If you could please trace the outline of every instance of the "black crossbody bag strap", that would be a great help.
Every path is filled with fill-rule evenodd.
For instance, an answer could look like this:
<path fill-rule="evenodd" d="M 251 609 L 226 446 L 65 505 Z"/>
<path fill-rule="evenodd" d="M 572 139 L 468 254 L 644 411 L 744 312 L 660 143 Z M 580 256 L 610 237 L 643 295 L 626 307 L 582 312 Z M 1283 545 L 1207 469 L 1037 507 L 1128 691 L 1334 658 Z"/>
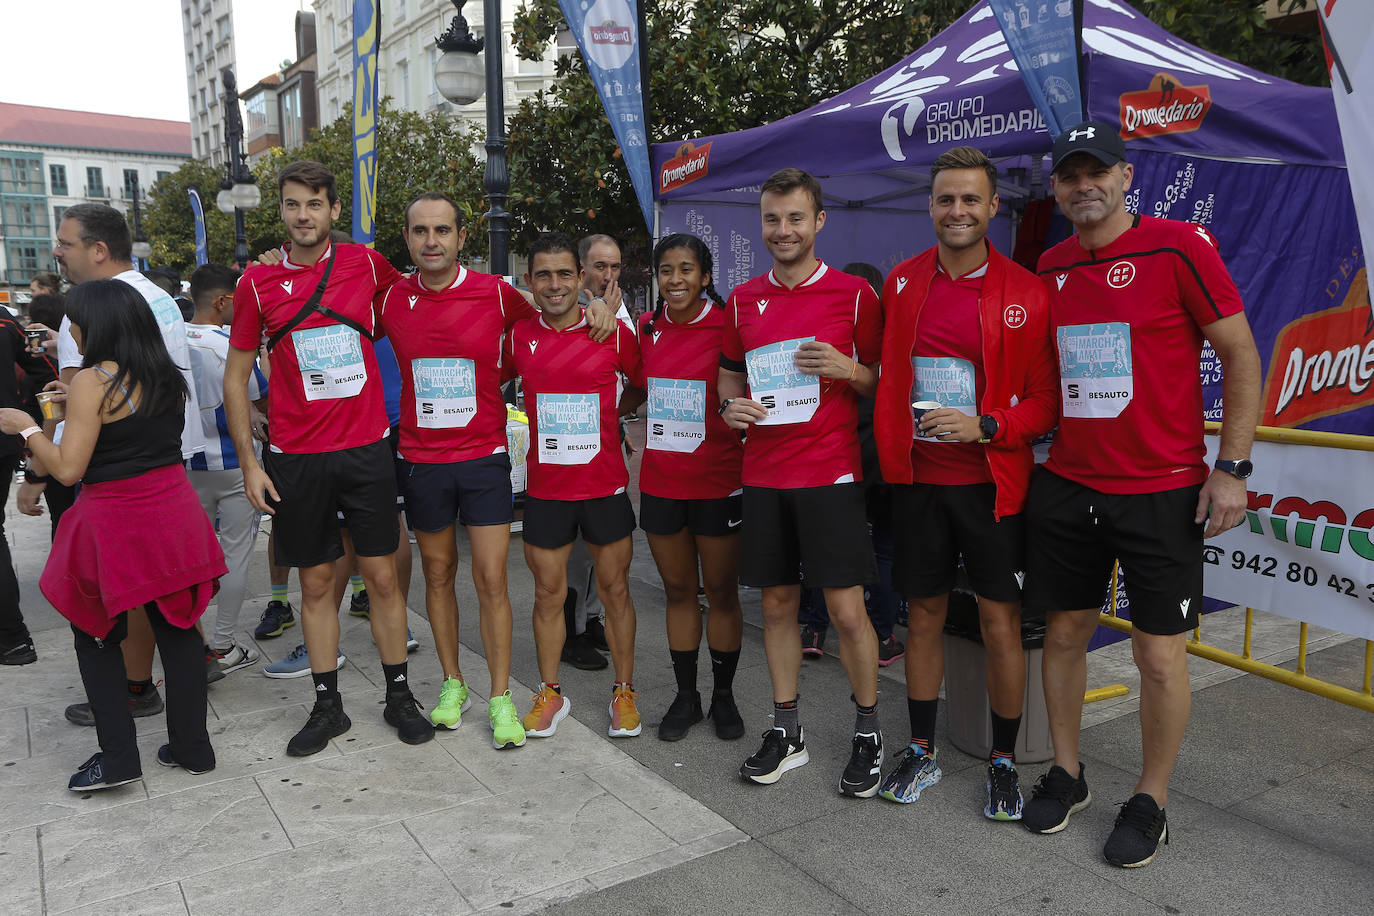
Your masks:
<path fill-rule="evenodd" d="M 309 299 L 292 319 L 274 333 L 267 342 L 267 349 L 270 354 L 280 340 L 301 324 L 313 311 L 354 329 L 361 335 L 370 338 L 370 333 L 357 322 L 321 304 L 321 300 L 327 286 L 335 258 L 331 256 L 320 281 Z"/>

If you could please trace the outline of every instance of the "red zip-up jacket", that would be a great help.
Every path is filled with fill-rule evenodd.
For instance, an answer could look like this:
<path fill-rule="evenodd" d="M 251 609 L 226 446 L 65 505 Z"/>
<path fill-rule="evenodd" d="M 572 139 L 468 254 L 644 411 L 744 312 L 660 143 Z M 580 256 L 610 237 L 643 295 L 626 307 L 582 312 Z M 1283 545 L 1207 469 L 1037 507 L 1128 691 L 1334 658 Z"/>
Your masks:
<path fill-rule="evenodd" d="M 1049 295 L 1040 279 L 1001 254 L 988 242 L 988 269 L 983 281 L 979 307 L 985 389 L 981 409 L 997 421 L 998 432 L 984 450 L 996 491 L 994 514 L 999 519 L 1022 511 L 1034 461 L 1030 443 L 1057 425 L 1060 398 L 1057 359 L 1050 327 Z M 909 399 L 914 377 L 911 359 L 920 311 L 925 306 L 938 263 L 937 247 L 900 263 L 888 276 L 883 292 L 884 334 L 880 375 L 876 395 L 874 429 L 884 481 L 895 484 L 913 483 L 912 448 L 914 422 Z"/>

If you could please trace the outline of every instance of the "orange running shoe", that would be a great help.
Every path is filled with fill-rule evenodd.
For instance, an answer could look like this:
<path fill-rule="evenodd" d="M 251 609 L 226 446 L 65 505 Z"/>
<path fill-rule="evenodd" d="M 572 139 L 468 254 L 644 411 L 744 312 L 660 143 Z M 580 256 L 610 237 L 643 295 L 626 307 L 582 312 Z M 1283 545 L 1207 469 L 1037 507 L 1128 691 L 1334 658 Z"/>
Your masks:
<path fill-rule="evenodd" d="M 546 684 L 541 684 L 539 691 L 534 694 L 532 708 L 523 718 L 523 726 L 527 737 L 549 737 L 555 734 L 559 723 L 570 713 L 571 701 Z"/>
<path fill-rule="evenodd" d="M 608 733 L 609 737 L 630 737 L 640 735 L 642 728 L 641 718 L 635 703 L 637 695 L 628 684 L 620 684 L 615 687 L 609 708 L 610 722 Z"/>

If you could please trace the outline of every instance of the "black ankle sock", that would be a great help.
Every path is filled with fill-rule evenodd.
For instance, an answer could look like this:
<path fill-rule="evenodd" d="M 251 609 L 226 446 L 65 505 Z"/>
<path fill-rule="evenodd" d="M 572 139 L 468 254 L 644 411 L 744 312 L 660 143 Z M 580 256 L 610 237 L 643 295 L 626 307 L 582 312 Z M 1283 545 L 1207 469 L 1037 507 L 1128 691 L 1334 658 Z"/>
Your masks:
<path fill-rule="evenodd" d="M 337 669 L 326 672 L 311 672 L 317 699 L 338 699 L 337 680 Z"/>
<path fill-rule="evenodd" d="M 1015 761 L 1015 748 L 1022 719 L 1019 715 L 1013 718 L 1004 718 L 994 712 L 990 712 L 992 731 L 992 758 L 1007 757 Z"/>
<path fill-rule="evenodd" d="M 881 734 L 876 705 L 868 706 L 860 704 L 855 700 L 856 713 L 855 728 L 855 734 L 871 734 L 876 735 Z"/>
<path fill-rule="evenodd" d="M 733 681 L 740 656 L 740 650 L 726 651 L 714 649 L 708 650 L 712 661 L 713 689 L 715 693 L 733 693 Z"/>
<path fill-rule="evenodd" d="M 928 753 L 934 749 L 933 736 L 938 706 L 938 698 L 930 700 L 918 700 L 908 697 L 908 708 L 913 743 L 923 742 Z"/>
<path fill-rule="evenodd" d="M 135 695 L 141 695 L 145 692 L 153 689 L 154 683 L 152 679 L 140 681 L 127 680 L 128 693 Z"/>
<path fill-rule="evenodd" d="M 697 689 L 698 650 L 694 648 L 690 650 L 670 650 L 672 665 L 679 693 L 694 693 Z"/>
<path fill-rule="evenodd" d="M 782 729 L 788 737 L 796 737 L 799 733 L 798 710 L 799 697 L 790 701 L 774 702 L 774 727 Z"/>
<path fill-rule="evenodd" d="M 411 693 L 408 683 L 408 660 L 395 664 L 382 664 L 386 686 L 386 696 L 389 698 L 395 695 L 403 695 Z"/>

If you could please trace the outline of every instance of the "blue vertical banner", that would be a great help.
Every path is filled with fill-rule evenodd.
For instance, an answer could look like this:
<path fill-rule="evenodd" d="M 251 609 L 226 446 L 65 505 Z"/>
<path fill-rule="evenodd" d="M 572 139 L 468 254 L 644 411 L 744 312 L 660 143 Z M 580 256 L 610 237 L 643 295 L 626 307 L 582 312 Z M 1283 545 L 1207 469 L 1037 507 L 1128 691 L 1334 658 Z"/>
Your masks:
<path fill-rule="evenodd" d="M 649 233 L 653 231 L 653 188 L 646 126 L 643 82 L 648 76 L 641 69 L 639 5 L 645 0 L 560 0 L 560 6 L 603 104 L 634 187 Z"/>
<path fill-rule="evenodd" d="M 988 0 L 1031 98 L 1044 118 L 1052 139 L 1067 128 L 1084 120 L 1083 97 L 1078 62 L 1080 18 L 1075 15 L 1075 6 L 1082 0 Z"/>
<path fill-rule="evenodd" d="M 353 0 L 353 183 L 352 234 L 355 242 L 372 245 L 375 234 L 375 186 L 377 159 L 376 130 L 380 12 L 377 0 Z"/>
<path fill-rule="evenodd" d="M 197 189 L 191 187 L 188 191 L 194 222 L 195 246 L 195 257 L 197 266 L 205 265 L 209 261 L 207 235 L 205 217 L 202 203 Z"/>

